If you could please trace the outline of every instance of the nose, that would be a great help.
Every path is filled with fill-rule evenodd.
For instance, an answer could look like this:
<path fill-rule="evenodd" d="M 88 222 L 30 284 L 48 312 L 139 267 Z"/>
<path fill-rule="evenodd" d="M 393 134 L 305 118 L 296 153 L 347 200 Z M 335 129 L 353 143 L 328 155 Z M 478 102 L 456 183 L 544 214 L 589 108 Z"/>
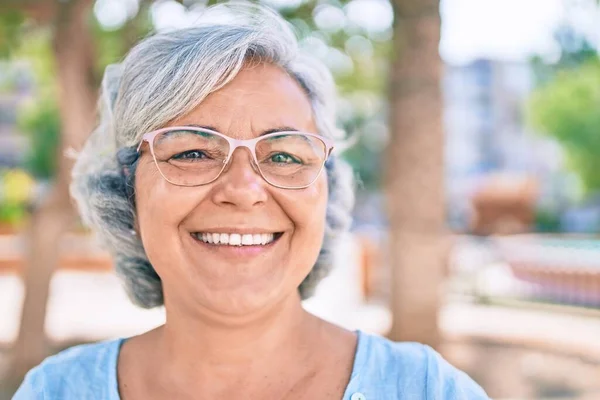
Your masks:
<path fill-rule="evenodd" d="M 267 199 L 266 183 L 258 171 L 255 165 L 249 150 L 246 148 L 238 148 L 233 153 L 227 165 L 218 180 L 213 192 L 213 201 L 217 204 L 238 207 L 242 209 L 250 209 L 257 205 L 263 204 Z"/>

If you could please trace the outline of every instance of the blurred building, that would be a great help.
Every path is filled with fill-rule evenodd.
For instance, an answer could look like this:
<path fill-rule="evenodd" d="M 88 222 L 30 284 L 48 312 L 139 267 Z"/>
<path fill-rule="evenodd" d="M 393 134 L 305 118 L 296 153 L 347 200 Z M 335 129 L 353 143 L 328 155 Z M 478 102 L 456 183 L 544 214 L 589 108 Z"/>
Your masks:
<path fill-rule="evenodd" d="M 502 174 L 520 179 L 525 176 L 537 179 L 540 189 L 539 202 L 560 202 L 565 193 L 562 189 L 564 177 L 560 150 L 556 143 L 536 134 L 526 127 L 525 107 L 527 99 L 534 87 L 535 76 L 529 63 L 487 60 L 482 59 L 463 66 L 447 65 L 444 72 L 443 84 L 445 107 L 447 187 L 449 216 L 453 227 L 460 230 L 466 229 L 472 212 L 469 200 L 491 175 Z"/>

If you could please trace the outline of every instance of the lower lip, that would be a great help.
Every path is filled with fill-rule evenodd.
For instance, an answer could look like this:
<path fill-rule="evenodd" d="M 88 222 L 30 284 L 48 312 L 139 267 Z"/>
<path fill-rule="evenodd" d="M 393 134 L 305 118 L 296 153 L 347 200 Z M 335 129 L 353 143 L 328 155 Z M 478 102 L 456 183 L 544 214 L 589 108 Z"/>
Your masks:
<path fill-rule="evenodd" d="M 192 235 L 189 236 L 198 244 L 203 245 L 206 249 L 224 254 L 232 255 L 247 256 L 258 255 L 265 252 L 270 250 L 284 235 L 281 235 L 271 242 L 265 245 L 243 245 L 239 246 L 233 245 L 223 245 L 207 243 L 203 241 L 198 239 Z"/>

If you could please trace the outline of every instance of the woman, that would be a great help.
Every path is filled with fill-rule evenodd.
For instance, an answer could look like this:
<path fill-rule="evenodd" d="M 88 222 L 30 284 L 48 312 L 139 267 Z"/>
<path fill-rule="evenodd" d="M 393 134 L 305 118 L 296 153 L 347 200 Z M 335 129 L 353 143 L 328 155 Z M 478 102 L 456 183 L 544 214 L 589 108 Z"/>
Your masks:
<path fill-rule="evenodd" d="M 49 358 L 29 373 L 14 399 L 345 399 L 486 399 L 485 392 L 465 375 L 452 367 L 430 348 L 415 343 L 395 343 L 365 333 L 347 331 L 305 312 L 301 304 L 328 270 L 335 238 L 348 228 L 352 203 L 351 173 L 332 153 L 334 142 L 343 133 L 335 127 L 333 84 L 330 74 L 317 62 L 300 54 L 289 26 L 278 16 L 262 7 L 210 8 L 196 27 L 151 36 L 132 49 L 122 64 L 108 68 L 104 79 L 102 120 L 76 162 L 72 191 L 85 221 L 94 228 L 114 255 L 116 267 L 133 301 L 144 308 L 165 305 L 166 324 L 136 337 L 76 347 Z M 214 23 L 224 15 L 235 16 L 231 22 Z"/>

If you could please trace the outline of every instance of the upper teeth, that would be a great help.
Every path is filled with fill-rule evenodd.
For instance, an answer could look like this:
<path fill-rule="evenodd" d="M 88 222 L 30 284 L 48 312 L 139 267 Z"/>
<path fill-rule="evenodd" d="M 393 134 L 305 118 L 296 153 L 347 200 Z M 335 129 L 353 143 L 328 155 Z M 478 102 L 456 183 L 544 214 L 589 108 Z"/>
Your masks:
<path fill-rule="evenodd" d="M 262 234 L 258 234 L 216 233 L 195 233 L 194 236 L 198 239 L 206 243 L 228 245 L 242 246 L 247 245 L 264 245 L 274 241 L 274 233 Z"/>

